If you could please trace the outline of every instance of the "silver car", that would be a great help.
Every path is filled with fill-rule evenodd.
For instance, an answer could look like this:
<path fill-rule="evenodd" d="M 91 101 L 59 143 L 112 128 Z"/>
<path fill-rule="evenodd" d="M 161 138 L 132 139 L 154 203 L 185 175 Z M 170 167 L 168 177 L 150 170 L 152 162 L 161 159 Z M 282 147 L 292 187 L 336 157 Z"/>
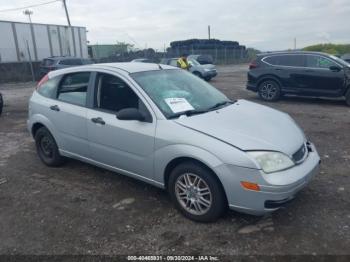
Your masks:
<path fill-rule="evenodd" d="M 206 81 L 210 81 L 213 77 L 217 76 L 217 71 L 215 65 L 211 64 L 207 64 L 201 65 L 197 60 L 193 59 L 188 59 L 188 62 L 190 66 L 189 71 L 195 75 L 206 80 Z M 178 58 L 164 58 L 166 59 L 162 59 L 160 63 L 163 64 L 171 65 L 172 66 L 177 67 L 177 62 Z"/>
<path fill-rule="evenodd" d="M 259 215 L 276 210 L 294 198 L 298 191 L 302 189 L 318 171 L 320 159 L 315 148 L 295 122 L 286 114 L 267 107 L 244 100 L 232 101 L 211 85 L 190 73 L 170 66 L 144 63 L 115 63 L 81 66 L 51 72 L 40 81 L 29 102 L 28 128 L 35 140 L 39 157 L 47 166 L 57 166 L 62 164 L 65 157 L 73 158 L 141 180 L 168 191 L 176 207 L 188 218 L 203 222 L 214 221 L 220 217 L 227 208 L 250 214 Z"/>

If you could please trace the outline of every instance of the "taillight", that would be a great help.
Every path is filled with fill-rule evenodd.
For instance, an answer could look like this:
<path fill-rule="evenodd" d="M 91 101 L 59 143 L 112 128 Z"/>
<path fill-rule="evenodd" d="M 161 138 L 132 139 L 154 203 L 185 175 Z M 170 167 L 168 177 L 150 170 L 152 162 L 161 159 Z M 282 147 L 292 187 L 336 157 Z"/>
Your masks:
<path fill-rule="evenodd" d="M 251 62 L 249 66 L 249 69 L 254 69 L 258 67 L 258 65 L 256 61 L 255 60 Z"/>
<path fill-rule="evenodd" d="M 36 91 L 37 90 L 45 83 L 49 80 L 48 74 L 46 74 L 38 83 L 36 87 Z"/>

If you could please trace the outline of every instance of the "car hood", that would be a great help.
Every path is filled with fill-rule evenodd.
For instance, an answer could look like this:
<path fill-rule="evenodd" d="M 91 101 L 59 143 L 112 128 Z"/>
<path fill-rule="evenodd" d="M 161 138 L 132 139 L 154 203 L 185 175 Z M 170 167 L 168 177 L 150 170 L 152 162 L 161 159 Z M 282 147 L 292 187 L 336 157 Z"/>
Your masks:
<path fill-rule="evenodd" d="M 291 118 L 286 114 L 268 107 L 264 106 L 244 100 L 238 100 L 236 103 L 218 110 L 199 115 L 195 115 L 187 117 L 185 116 L 175 120 L 175 122 L 183 126 L 205 134 L 218 139 L 242 150 L 269 150 L 282 152 L 291 156 L 298 150 L 305 141 L 305 137 L 303 132 Z"/>
<path fill-rule="evenodd" d="M 215 65 L 211 64 L 203 64 L 205 65 L 200 65 L 202 68 L 207 69 L 215 69 Z"/>

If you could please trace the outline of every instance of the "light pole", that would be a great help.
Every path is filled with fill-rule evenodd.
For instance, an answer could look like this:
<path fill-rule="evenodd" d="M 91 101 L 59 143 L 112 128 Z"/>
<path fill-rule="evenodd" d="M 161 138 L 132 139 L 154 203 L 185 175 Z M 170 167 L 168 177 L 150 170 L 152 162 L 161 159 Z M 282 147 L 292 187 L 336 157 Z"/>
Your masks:
<path fill-rule="evenodd" d="M 27 9 L 23 11 L 23 14 L 28 16 L 30 24 L 31 22 L 32 24 L 31 17 L 32 13 L 33 15 L 33 11 L 29 9 Z"/>
<path fill-rule="evenodd" d="M 27 9 L 23 11 L 23 14 L 28 16 L 30 24 L 30 27 L 32 38 L 34 49 L 35 55 L 35 59 L 37 56 L 35 48 L 35 44 L 34 35 L 33 27 L 31 19 L 31 15 L 33 14 L 33 11 L 29 9 Z M 29 61 L 32 77 L 32 81 L 34 82 L 35 80 L 35 76 L 32 61 L 32 59 L 29 47 L 28 40 L 25 40 L 28 54 Z"/>

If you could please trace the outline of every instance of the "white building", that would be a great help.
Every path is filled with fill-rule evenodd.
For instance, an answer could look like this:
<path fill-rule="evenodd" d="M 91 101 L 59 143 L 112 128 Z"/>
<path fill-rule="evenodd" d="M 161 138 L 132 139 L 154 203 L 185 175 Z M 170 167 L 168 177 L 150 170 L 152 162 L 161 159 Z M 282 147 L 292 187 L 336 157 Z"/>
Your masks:
<path fill-rule="evenodd" d="M 60 25 L 39 24 L 35 23 L 28 23 L 5 21 L 0 21 L 0 63 L 29 61 L 30 57 L 32 61 L 39 61 L 50 56 L 72 56 L 84 58 L 88 58 L 87 44 L 86 31 L 86 27 L 71 27 Z"/>

